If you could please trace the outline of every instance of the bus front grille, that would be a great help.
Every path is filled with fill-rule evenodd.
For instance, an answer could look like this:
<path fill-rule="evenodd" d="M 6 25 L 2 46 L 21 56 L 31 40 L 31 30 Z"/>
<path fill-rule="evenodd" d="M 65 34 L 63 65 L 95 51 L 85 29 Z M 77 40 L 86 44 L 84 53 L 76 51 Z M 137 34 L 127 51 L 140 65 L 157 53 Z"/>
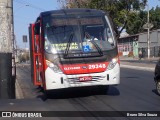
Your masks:
<path fill-rule="evenodd" d="M 79 80 L 79 77 L 69 78 L 66 79 L 68 80 L 70 84 L 74 84 L 77 83 L 75 84 L 79 83 L 79 84 L 83 82 L 84 83 L 88 83 L 99 82 L 105 78 L 105 76 L 92 76 L 92 80 L 82 81 Z"/>

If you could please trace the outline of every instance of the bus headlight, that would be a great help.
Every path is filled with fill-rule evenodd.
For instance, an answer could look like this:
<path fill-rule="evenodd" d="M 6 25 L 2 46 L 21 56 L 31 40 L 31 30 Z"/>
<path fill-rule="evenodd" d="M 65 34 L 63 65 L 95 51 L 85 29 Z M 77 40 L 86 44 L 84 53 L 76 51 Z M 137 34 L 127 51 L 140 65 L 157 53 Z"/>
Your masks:
<path fill-rule="evenodd" d="M 52 44 L 48 43 L 45 41 L 45 50 L 49 53 L 51 53 L 56 54 L 57 52 L 57 51 L 53 46 Z"/>
<path fill-rule="evenodd" d="M 59 65 L 56 65 L 51 62 L 47 60 L 46 59 L 46 63 L 48 67 L 52 69 L 55 73 L 61 72 L 61 71 L 58 66 Z"/>
<path fill-rule="evenodd" d="M 109 70 L 113 69 L 118 62 L 118 57 L 116 57 L 112 59 L 107 68 L 107 70 Z"/>

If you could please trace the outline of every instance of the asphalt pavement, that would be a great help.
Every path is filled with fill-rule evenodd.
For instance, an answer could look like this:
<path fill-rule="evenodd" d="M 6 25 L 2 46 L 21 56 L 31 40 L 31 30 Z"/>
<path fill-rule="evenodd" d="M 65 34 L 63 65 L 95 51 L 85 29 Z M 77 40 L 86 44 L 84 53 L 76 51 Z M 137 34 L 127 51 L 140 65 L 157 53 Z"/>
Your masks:
<path fill-rule="evenodd" d="M 146 110 L 151 111 L 155 111 L 159 110 L 159 102 L 160 98 L 155 91 L 155 85 L 153 79 L 153 72 L 149 72 L 152 70 L 153 71 L 156 64 L 159 58 L 145 59 L 139 60 L 136 58 L 120 57 L 120 61 L 122 69 L 121 70 L 121 84 L 117 86 L 111 86 L 107 95 L 97 91 L 99 89 L 91 89 L 84 90 L 86 89 L 71 90 L 66 92 L 53 93 L 53 99 L 42 99 L 45 97 L 39 89 L 35 89 L 32 85 L 29 77 L 30 69 L 29 65 L 25 65 L 23 68 L 23 65 L 17 66 L 17 77 L 18 81 L 16 87 L 18 96 L 16 100 L 1 100 L 0 104 L 1 106 L 1 111 L 3 110 L 8 111 L 6 110 L 15 111 L 13 110 L 26 111 L 32 110 L 34 111 L 38 110 L 39 111 L 58 111 L 63 110 L 82 111 L 86 110 L 90 111 L 94 111 L 98 110 L 103 111 L 107 110 L 112 111 L 142 111 Z M 65 96 L 61 98 L 58 96 Z M 132 69 L 125 68 L 127 67 Z M 137 70 L 142 69 L 144 70 Z"/>
<path fill-rule="evenodd" d="M 142 58 L 140 61 L 138 58 L 128 57 L 120 57 L 120 66 L 123 68 L 135 69 L 140 70 L 150 71 L 154 71 L 155 67 L 156 64 L 159 59 L 160 58 L 153 58 L 147 59 L 149 58 Z M 18 99 L 22 99 L 24 98 L 22 90 L 21 90 L 19 81 L 17 79 L 16 84 L 16 98 Z M 26 64 L 25 65 L 26 67 Z"/>
<path fill-rule="evenodd" d="M 136 69 L 150 71 L 154 71 L 157 61 L 158 63 L 159 58 L 157 57 L 152 58 L 154 57 L 152 57 L 148 59 L 149 58 L 142 58 L 140 61 L 139 58 L 127 57 L 120 57 L 120 66 L 125 68 Z"/>

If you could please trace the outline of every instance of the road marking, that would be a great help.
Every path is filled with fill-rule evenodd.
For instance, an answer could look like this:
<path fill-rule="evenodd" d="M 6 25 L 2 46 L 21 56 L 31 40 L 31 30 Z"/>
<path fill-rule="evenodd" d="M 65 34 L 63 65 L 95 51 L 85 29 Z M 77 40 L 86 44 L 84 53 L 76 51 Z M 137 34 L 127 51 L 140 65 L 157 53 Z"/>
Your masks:
<path fill-rule="evenodd" d="M 120 67 L 125 68 L 136 69 L 148 71 L 154 71 L 155 69 L 156 68 L 144 67 L 135 66 L 127 65 L 122 65 L 121 63 Z"/>

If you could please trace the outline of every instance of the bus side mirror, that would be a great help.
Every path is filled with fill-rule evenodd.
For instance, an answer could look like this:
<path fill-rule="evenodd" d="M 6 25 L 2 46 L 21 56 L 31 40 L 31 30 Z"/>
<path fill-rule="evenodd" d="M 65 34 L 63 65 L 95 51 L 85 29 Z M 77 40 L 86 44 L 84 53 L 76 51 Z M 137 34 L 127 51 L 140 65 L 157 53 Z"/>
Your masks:
<path fill-rule="evenodd" d="M 39 22 L 35 24 L 34 34 L 37 35 L 41 34 L 40 33 L 40 23 Z"/>

